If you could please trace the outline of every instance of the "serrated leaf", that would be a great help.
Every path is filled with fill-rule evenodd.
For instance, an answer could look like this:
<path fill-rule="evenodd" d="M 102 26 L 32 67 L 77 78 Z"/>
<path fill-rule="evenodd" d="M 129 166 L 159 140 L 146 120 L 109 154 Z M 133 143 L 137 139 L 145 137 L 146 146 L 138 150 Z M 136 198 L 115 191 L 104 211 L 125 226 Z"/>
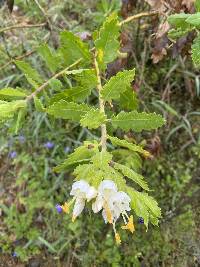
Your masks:
<path fill-rule="evenodd" d="M 192 59 L 195 65 L 200 66 L 200 35 L 198 35 L 193 42 L 192 49 Z"/>
<path fill-rule="evenodd" d="M 41 101 L 38 97 L 34 97 L 34 102 L 36 110 L 36 111 L 41 112 L 45 112 L 46 111 Z"/>
<path fill-rule="evenodd" d="M 117 51 L 119 50 L 120 44 L 118 39 L 119 37 L 119 29 L 120 29 L 117 15 L 114 13 L 108 17 L 101 28 L 100 29 L 98 38 L 95 41 L 95 46 L 98 52 L 98 61 L 101 67 L 105 69 L 105 65 L 115 60 L 117 56 Z"/>
<path fill-rule="evenodd" d="M 81 72 L 82 73 L 77 73 L 74 78 L 80 86 L 92 89 L 96 87 L 97 85 L 97 79 L 96 74 L 94 69 L 86 69 Z"/>
<path fill-rule="evenodd" d="M 144 113 L 146 112 L 138 113 L 137 111 L 127 112 L 121 111 L 117 116 L 112 118 L 111 122 L 114 127 L 119 127 L 124 130 L 127 131 L 131 129 L 137 132 L 141 132 L 143 130 L 149 130 L 156 129 L 160 127 L 165 124 L 165 121 L 162 116 L 155 113 Z"/>
<path fill-rule="evenodd" d="M 126 90 L 120 94 L 120 106 L 124 109 L 132 110 L 136 110 L 138 107 L 138 100 L 136 94 L 130 86 L 128 86 Z"/>
<path fill-rule="evenodd" d="M 141 146 L 133 144 L 125 140 L 122 140 L 116 137 L 114 137 L 108 136 L 108 138 L 112 143 L 114 145 L 123 147 L 128 148 L 128 149 L 133 151 L 136 152 L 140 153 L 146 157 L 149 157 L 150 155 L 150 153 L 142 148 Z"/>
<path fill-rule="evenodd" d="M 144 223 L 147 228 L 148 228 L 148 225 L 149 219 L 154 218 L 154 224 L 158 223 L 158 220 L 161 216 L 161 210 L 158 206 L 158 204 L 154 198 L 145 193 L 142 193 L 135 190 L 130 187 L 127 186 L 127 192 L 128 194 L 131 198 L 131 205 L 135 212 L 137 216 L 141 217 L 144 219 Z"/>
<path fill-rule="evenodd" d="M 24 123 L 26 114 L 27 114 L 27 109 L 25 108 L 20 108 L 17 114 L 14 115 L 13 122 L 10 127 L 9 130 L 9 132 L 14 134 L 18 134 L 19 130 L 21 129 Z"/>
<path fill-rule="evenodd" d="M 118 163 L 114 163 L 114 168 L 119 171 L 121 171 L 123 175 L 127 177 L 136 183 L 144 189 L 144 190 L 149 191 L 149 188 L 147 182 L 145 181 L 143 176 L 137 173 L 126 166 L 122 165 Z"/>
<path fill-rule="evenodd" d="M 69 65 L 81 58 L 83 59 L 83 62 L 87 62 L 88 65 L 91 61 L 91 56 L 88 45 L 87 44 L 82 42 L 82 41 L 79 37 L 68 31 L 63 31 L 60 36 L 61 44 L 59 51 L 61 55 L 65 65 Z"/>
<path fill-rule="evenodd" d="M 98 148 L 97 144 L 89 143 L 90 142 L 85 142 L 83 146 L 81 146 L 74 150 L 74 152 L 68 156 L 68 158 L 61 164 L 54 168 L 54 171 L 59 172 L 63 171 L 64 170 L 73 165 L 81 164 L 90 161 L 91 157 L 96 154 Z"/>
<path fill-rule="evenodd" d="M 14 116 L 16 111 L 21 108 L 25 108 L 27 104 L 26 100 L 15 100 L 17 101 L 8 102 L 4 102 L 4 101 L 0 103 L 0 120 L 4 119 L 8 119 L 13 117 Z"/>
<path fill-rule="evenodd" d="M 43 59 L 45 62 L 47 66 L 51 71 L 52 73 L 56 72 L 59 68 L 60 64 L 60 60 L 58 56 L 55 51 L 46 44 L 41 44 L 43 45 L 40 45 L 38 49 L 37 49 L 40 55 Z"/>
<path fill-rule="evenodd" d="M 186 20 L 186 22 L 190 24 L 195 26 L 199 26 L 200 24 L 200 12 L 197 12 L 197 13 L 190 15 L 189 16 Z"/>
<path fill-rule="evenodd" d="M 118 72 L 117 75 L 112 77 L 103 87 L 103 89 L 101 93 L 103 98 L 105 101 L 109 101 L 113 99 L 117 99 L 121 96 L 119 95 L 124 92 L 133 80 L 134 79 L 135 71 L 136 70 L 126 70 L 122 72 Z"/>
<path fill-rule="evenodd" d="M 142 162 L 141 158 L 138 153 L 130 151 L 131 150 L 121 149 L 116 149 L 112 151 L 112 155 L 114 156 L 114 161 L 119 163 L 125 165 L 130 168 L 137 172 L 141 170 L 142 166 Z"/>
<path fill-rule="evenodd" d="M 176 28 L 178 29 L 171 29 L 168 33 L 169 38 L 174 39 L 172 40 L 176 40 L 176 39 L 181 37 L 185 35 L 190 31 L 193 29 L 191 28 L 189 28 L 184 30 L 180 28 Z"/>
<path fill-rule="evenodd" d="M 182 13 L 178 14 L 170 15 L 168 18 L 168 22 L 173 26 L 177 28 L 185 29 L 189 26 L 186 20 L 187 20 L 187 18 L 191 15 L 189 14 Z"/>
<path fill-rule="evenodd" d="M 102 169 L 107 166 L 108 166 L 109 163 L 112 159 L 112 154 L 106 151 L 101 151 L 97 153 L 92 157 L 92 159 L 91 160 L 94 165 L 100 167 L 98 168 L 102 168 Z"/>
<path fill-rule="evenodd" d="M 61 91 L 61 89 L 63 86 L 61 81 L 57 79 L 51 79 L 49 82 L 50 87 L 55 91 Z"/>
<path fill-rule="evenodd" d="M 24 73 L 27 79 L 31 84 L 32 85 L 35 87 L 36 87 L 41 84 L 42 84 L 43 81 L 41 77 L 37 71 L 30 66 L 27 62 L 23 61 L 21 61 L 17 60 L 16 62 L 15 60 L 15 63 L 20 70 Z"/>
<path fill-rule="evenodd" d="M 60 100 L 60 101 L 55 103 L 47 108 L 47 113 L 57 118 L 68 119 L 75 121 L 80 121 L 80 120 L 86 113 L 90 111 L 91 108 L 88 105 L 84 104 L 79 104 L 72 102 L 68 102 L 64 100 Z"/>
<path fill-rule="evenodd" d="M 80 121 L 80 122 L 83 127 L 86 127 L 90 129 L 95 129 L 97 128 L 106 121 L 106 117 L 104 113 L 100 112 L 99 109 L 92 109 L 84 115 Z"/>
<path fill-rule="evenodd" d="M 9 88 L 4 88 L 0 90 L 0 99 L 11 100 L 11 99 L 22 98 L 26 97 L 28 95 L 25 92 L 19 89 L 16 89 L 8 87 Z"/>
<path fill-rule="evenodd" d="M 82 69 L 81 72 L 74 73 L 74 77 L 73 78 L 76 82 L 78 84 L 70 89 L 63 90 L 62 92 L 54 95 L 51 99 L 51 104 L 52 104 L 62 99 L 70 101 L 82 102 L 83 101 L 91 94 L 92 89 L 96 87 L 97 83 L 97 80 L 94 69 Z"/>

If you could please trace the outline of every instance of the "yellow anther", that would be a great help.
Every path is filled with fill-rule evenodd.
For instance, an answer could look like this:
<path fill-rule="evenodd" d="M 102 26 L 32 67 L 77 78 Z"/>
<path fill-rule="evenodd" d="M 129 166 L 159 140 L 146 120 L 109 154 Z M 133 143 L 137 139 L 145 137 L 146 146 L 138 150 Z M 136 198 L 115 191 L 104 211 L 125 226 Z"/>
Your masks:
<path fill-rule="evenodd" d="M 61 207 L 63 211 L 63 212 L 68 213 L 69 213 L 69 211 L 70 205 L 66 202 L 65 201 L 64 205 L 61 206 Z"/>
<path fill-rule="evenodd" d="M 74 222 L 76 218 L 77 217 L 73 215 L 72 218 L 72 222 Z"/>
<path fill-rule="evenodd" d="M 121 244 L 121 240 L 120 236 L 116 231 L 115 235 L 115 239 L 118 246 L 119 245 Z"/>
<path fill-rule="evenodd" d="M 135 229 L 133 222 L 133 218 L 132 214 L 129 218 L 128 223 L 124 226 L 120 227 L 123 229 L 128 230 L 132 233 L 136 230 Z"/>
<path fill-rule="evenodd" d="M 104 205 L 104 206 L 107 218 L 108 222 L 111 224 L 113 220 L 111 211 L 108 206 L 106 202 Z"/>

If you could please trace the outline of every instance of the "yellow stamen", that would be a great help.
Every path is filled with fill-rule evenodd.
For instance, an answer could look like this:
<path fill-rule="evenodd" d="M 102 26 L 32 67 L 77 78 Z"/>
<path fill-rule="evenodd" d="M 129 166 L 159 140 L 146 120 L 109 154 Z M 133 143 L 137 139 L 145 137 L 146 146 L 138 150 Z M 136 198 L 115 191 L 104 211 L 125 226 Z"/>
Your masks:
<path fill-rule="evenodd" d="M 112 214 L 109 208 L 107 203 L 105 203 L 104 206 L 107 218 L 109 223 L 111 224 L 112 222 Z"/>
<path fill-rule="evenodd" d="M 132 233 L 136 230 L 135 229 L 133 221 L 133 217 L 132 214 L 129 218 L 128 223 L 124 226 L 120 227 L 123 229 L 128 230 Z"/>
<path fill-rule="evenodd" d="M 121 244 L 121 240 L 120 236 L 116 231 L 115 235 L 115 239 L 118 246 L 119 245 Z"/>
<path fill-rule="evenodd" d="M 72 218 L 72 222 L 74 222 L 76 218 L 77 217 L 73 215 Z"/>
<path fill-rule="evenodd" d="M 70 203 L 69 205 L 66 201 L 64 204 L 64 205 L 61 206 L 61 207 L 63 211 L 63 212 L 68 213 L 69 213 Z"/>

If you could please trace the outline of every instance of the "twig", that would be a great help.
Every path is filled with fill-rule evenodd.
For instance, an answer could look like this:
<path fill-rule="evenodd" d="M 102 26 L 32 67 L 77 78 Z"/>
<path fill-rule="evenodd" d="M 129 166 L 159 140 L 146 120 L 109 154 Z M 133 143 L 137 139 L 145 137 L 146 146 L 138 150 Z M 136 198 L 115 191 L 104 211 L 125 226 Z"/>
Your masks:
<path fill-rule="evenodd" d="M 97 80 L 97 88 L 99 95 L 99 104 L 100 112 L 104 113 L 105 115 L 105 111 L 104 100 L 102 99 L 101 92 L 103 88 L 102 88 L 100 72 L 97 60 L 96 59 L 97 53 L 95 53 L 94 59 L 94 63 L 96 72 Z M 101 127 L 101 141 L 102 151 L 106 151 L 107 146 L 106 145 L 107 137 L 107 133 L 106 124 L 102 124 Z"/>
<path fill-rule="evenodd" d="M 47 25 L 46 21 L 45 23 L 37 24 L 22 24 L 14 25 L 3 28 L 0 29 L 0 33 L 11 30 L 15 29 L 24 28 L 33 28 L 42 27 Z"/>
<path fill-rule="evenodd" d="M 45 11 L 42 7 L 38 1 L 39 0 L 34 0 L 34 1 L 44 16 L 46 20 L 50 30 L 51 30 L 51 23 L 49 18 Z"/>
<path fill-rule="evenodd" d="M 152 11 L 150 12 L 144 12 L 131 16 L 124 20 L 119 23 L 119 26 L 121 26 L 127 23 L 140 18 L 144 17 L 153 16 L 158 14 L 158 11 Z"/>
<path fill-rule="evenodd" d="M 48 80 L 45 82 L 34 91 L 33 93 L 26 97 L 27 102 L 28 101 L 32 99 L 39 93 L 48 86 L 50 81 L 53 79 L 55 79 L 59 77 L 64 74 L 65 74 L 65 72 L 79 63 L 82 59 L 81 57 L 80 59 L 79 59 L 69 66 L 63 70 L 59 72 L 54 75 Z"/>
<path fill-rule="evenodd" d="M 36 52 L 36 49 L 34 49 L 34 50 L 26 52 L 25 54 L 18 56 L 12 59 L 5 64 L 0 68 L 0 72 L 1 71 L 8 66 L 13 63 L 14 63 L 15 60 L 20 60 L 31 55 Z"/>

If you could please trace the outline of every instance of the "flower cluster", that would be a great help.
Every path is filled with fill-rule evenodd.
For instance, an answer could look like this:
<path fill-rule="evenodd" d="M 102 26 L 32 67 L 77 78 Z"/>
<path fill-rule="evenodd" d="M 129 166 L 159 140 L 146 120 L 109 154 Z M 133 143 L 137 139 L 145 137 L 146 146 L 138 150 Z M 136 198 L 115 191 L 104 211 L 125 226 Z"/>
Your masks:
<path fill-rule="evenodd" d="M 59 213 L 62 212 L 69 213 L 70 207 L 74 202 L 72 217 L 73 223 L 77 216 L 79 216 L 83 210 L 85 206 L 86 202 L 93 200 L 92 207 L 93 212 L 96 213 L 102 211 L 102 215 L 105 222 L 112 224 L 115 237 L 117 244 L 121 243 L 120 235 L 116 230 L 116 221 L 122 216 L 125 225 L 120 228 L 128 230 L 132 233 L 134 232 L 133 216 L 128 217 L 130 216 L 126 213 L 131 210 L 130 205 L 131 200 L 129 196 L 124 192 L 118 190 L 116 185 L 113 181 L 109 180 L 103 180 L 97 189 L 89 185 L 85 180 L 81 180 L 76 182 L 72 185 L 72 189 L 70 193 L 73 197 L 71 201 L 65 203 L 61 206 L 56 204 L 56 208 Z"/>

